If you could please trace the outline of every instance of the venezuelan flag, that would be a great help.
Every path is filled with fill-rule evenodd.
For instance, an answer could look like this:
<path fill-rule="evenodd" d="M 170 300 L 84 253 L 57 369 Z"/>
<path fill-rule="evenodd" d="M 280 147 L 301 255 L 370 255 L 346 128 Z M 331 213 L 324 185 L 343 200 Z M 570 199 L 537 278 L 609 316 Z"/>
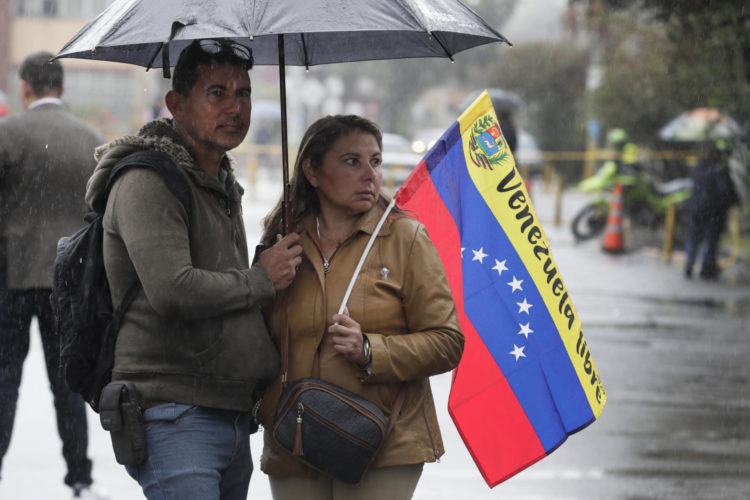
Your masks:
<path fill-rule="evenodd" d="M 491 488 L 551 453 L 572 434 L 599 418 L 607 399 L 581 328 L 581 323 L 550 250 L 550 246 L 501 131 L 486 91 L 467 109 L 432 148 L 395 195 L 398 205 L 413 212 L 426 227 L 442 258 L 453 293 L 466 341 L 463 357 L 454 374 L 448 408 L 458 430 L 484 478 Z"/>

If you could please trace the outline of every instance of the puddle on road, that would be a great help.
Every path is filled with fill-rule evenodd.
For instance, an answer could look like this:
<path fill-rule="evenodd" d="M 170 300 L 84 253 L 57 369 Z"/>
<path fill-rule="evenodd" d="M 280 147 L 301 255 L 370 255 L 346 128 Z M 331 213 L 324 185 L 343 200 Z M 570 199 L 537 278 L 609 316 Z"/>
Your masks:
<path fill-rule="evenodd" d="M 740 468 L 723 468 L 718 470 L 714 468 L 708 469 L 697 465 L 692 467 L 677 467 L 673 468 L 659 467 L 628 468 L 608 470 L 604 473 L 611 476 L 617 476 L 647 479 L 675 479 L 684 478 L 694 480 L 698 478 L 709 479 L 715 479 L 722 478 L 726 479 L 741 478 L 747 478 L 747 470 Z"/>
<path fill-rule="evenodd" d="M 711 297 L 670 297 L 641 294 L 626 294 L 618 293 L 596 292 L 599 297 L 609 296 L 624 299 L 632 300 L 653 305 L 658 305 L 664 307 L 686 307 L 707 309 L 734 315 L 750 315 L 750 296 L 724 297 L 717 298 Z"/>
<path fill-rule="evenodd" d="M 720 299 L 710 298 L 698 298 L 660 297 L 656 298 L 652 297 L 633 296 L 638 300 L 647 301 L 651 303 L 657 303 L 664 306 L 679 306 L 698 307 L 720 311 L 735 314 L 746 313 L 750 312 L 750 297 L 736 297 Z"/>

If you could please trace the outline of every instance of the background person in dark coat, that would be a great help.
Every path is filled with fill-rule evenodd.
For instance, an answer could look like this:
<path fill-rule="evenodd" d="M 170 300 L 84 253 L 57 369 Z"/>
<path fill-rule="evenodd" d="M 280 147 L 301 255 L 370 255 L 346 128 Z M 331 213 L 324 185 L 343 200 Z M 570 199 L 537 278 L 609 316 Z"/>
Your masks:
<path fill-rule="evenodd" d="M 114 303 L 119 305 L 135 282 L 139 288 L 123 319 L 118 335 L 111 378 L 133 382 L 140 397 L 148 456 L 142 463 L 126 465 L 126 470 L 140 485 L 149 500 L 246 500 L 253 467 L 250 453 L 251 413 L 265 386 L 278 375 L 279 357 L 260 308 L 291 283 L 302 260 L 298 234 L 290 234 L 259 254 L 257 263 L 250 265 L 241 199 L 244 191 L 234 175 L 234 162 L 227 153 L 241 144 L 250 126 L 252 56 L 249 48 L 231 40 L 197 39 L 181 52 L 173 72 L 172 87 L 164 99 L 174 119 L 158 118 L 144 125 L 135 136 L 121 137 L 97 149 L 99 163 L 87 186 L 86 200 L 91 207 L 103 203 L 105 185 L 114 165 L 134 152 L 149 150 L 167 154 L 187 183 L 191 200 L 190 212 L 172 195 L 160 175 L 148 168 L 131 168 L 114 180 L 102 219 L 104 264 Z"/>
<path fill-rule="evenodd" d="M 54 321 L 50 300 L 56 244 L 61 236 L 71 234 L 83 226 L 85 209 L 83 199 L 87 180 L 95 166 L 94 148 L 105 141 L 101 135 L 71 114 L 60 99 L 63 91 L 63 69 L 59 62 L 49 62 L 53 54 L 42 52 L 27 56 L 19 70 L 21 99 L 25 112 L 0 119 L 0 465 L 10 443 L 23 364 L 29 348 L 29 329 L 32 316 L 37 317 L 57 419 L 58 430 L 63 443 L 63 454 L 68 471 L 63 481 L 74 489 L 74 496 L 92 495 L 91 462 L 87 456 L 88 435 L 85 408 L 82 398 L 68 389 L 59 368 L 59 342 L 54 330 Z"/>
<path fill-rule="evenodd" d="M 720 271 L 717 261 L 717 251 L 720 238 L 725 227 L 729 209 L 739 200 L 733 187 L 728 165 L 730 149 L 728 140 L 721 139 L 706 145 L 707 150 L 704 156 L 692 170 L 691 177 L 693 184 L 689 210 L 689 221 L 686 242 L 686 261 L 685 274 L 688 278 L 692 276 L 693 267 L 700 251 L 702 251 L 700 277 L 707 279 L 715 279 Z"/>

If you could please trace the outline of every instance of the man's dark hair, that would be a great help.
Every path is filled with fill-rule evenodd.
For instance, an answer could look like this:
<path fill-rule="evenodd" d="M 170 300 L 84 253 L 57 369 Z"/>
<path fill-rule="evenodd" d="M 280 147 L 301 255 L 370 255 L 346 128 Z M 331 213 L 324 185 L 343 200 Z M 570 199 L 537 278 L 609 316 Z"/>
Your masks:
<path fill-rule="evenodd" d="M 52 61 L 53 54 L 42 51 L 27 56 L 21 64 L 19 71 L 19 75 L 22 80 L 28 83 L 35 95 L 40 96 L 45 94 L 50 91 L 61 91 L 63 87 L 63 69 L 61 63 L 57 60 Z"/>
<path fill-rule="evenodd" d="M 211 66 L 223 63 L 231 64 L 247 70 L 251 69 L 253 65 L 252 53 L 249 48 L 235 42 L 226 40 L 195 40 L 181 52 L 173 73 L 172 88 L 175 92 L 187 97 L 198 79 L 198 66 L 207 65 Z M 247 58 L 237 56 L 236 47 L 247 52 Z M 207 42 L 214 44 L 211 48 L 214 52 L 207 50 L 200 45 Z"/>

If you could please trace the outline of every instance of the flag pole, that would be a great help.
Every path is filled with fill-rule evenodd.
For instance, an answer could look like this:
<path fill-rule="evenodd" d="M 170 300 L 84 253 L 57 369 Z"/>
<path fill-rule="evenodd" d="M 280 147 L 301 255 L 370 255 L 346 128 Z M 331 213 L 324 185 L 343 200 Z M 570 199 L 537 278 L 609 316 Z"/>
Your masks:
<path fill-rule="evenodd" d="M 396 198 L 393 197 L 380 219 L 371 235 L 361 256 L 350 281 L 337 314 L 342 314 L 345 308 L 363 264 L 383 224 L 396 203 Z"/>

